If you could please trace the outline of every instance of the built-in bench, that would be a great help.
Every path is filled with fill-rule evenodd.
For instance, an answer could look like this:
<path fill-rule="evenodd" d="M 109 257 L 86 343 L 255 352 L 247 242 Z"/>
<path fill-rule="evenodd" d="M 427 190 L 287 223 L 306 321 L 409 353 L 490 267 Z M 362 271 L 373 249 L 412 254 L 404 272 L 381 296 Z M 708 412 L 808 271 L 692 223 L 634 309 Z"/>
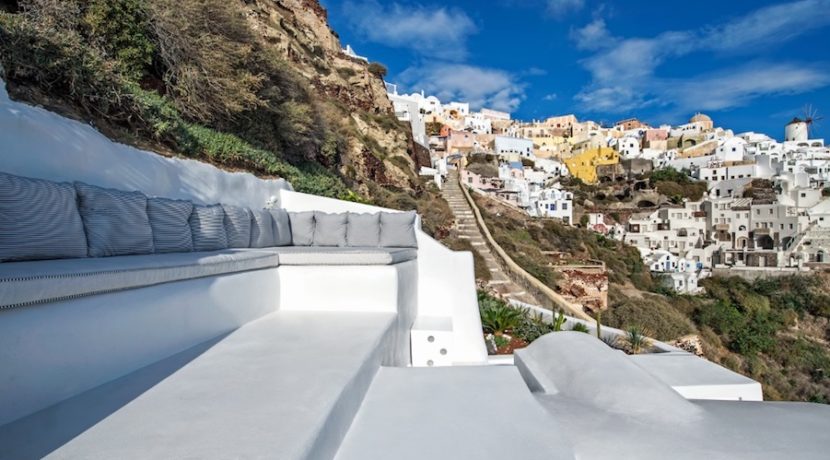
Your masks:
<path fill-rule="evenodd" d="M 389 363 L 395 318 L 394 313 L 275 312 L 225 335 L 168 358 L 0 428 L 0 458 L 83 458 L 87 459 L 172 458 L 332 458 L 380 365 Z"/>
<path fill-rule="evenodd" d="M 0 309 L 11 308 L 51 302 L 172 282 L 281 266 L 349 266 L 392 265 L 412 260 L 417 257 L 417 250 L 410 248 L 335 248 L 313 247 L 275 247 L 259 249 L 229 249 L 217 251 L 123 256 L 112 257 L 13 262 L 0 264 Z"/>

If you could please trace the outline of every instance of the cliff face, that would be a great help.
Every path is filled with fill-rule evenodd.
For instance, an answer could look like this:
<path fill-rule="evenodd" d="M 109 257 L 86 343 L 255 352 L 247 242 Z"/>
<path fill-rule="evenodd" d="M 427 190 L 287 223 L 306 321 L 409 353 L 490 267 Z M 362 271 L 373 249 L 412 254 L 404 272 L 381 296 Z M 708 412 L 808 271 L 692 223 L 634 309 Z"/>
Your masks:
<path fill-rule="evenodd" d="M 109 136 L 161 152 L 202 158 L 218 165 L 291 180 L 302 191 L 338 197 L 353 196 L 349 189 L 374 202 L 373 190 L 394 189 L 417 195 L 421 190 L 416 168 L 429 163 L 429 156 L 412 141 L 409 126 L 396 120 L 382 79 L 370 71 L 369 63 L 343 55 L 338 35 L 328 26 L 326 10 L 315 0 L 63 0 L 59 2 L 19 2 L 22 7 L 0 12 L 0 58 L 11 95 L 95 124 Z"/>
<path fill-rule="evenodd" d="M 337 108 L 333 116 L 351 118 L 356 130 L 348 139 L 349 143 L 346 154 L 341 156 L 340 172 L 356 182 L 356 187 L 365 194 L 369 193 L 365 181 L 371 181 L 383 186 L 390 185 L 405 189 L 413 189 L 416 167 L 429 165 L 429 157 L 424 155 L 413 142 L 407 125 L 395 122 L 392 104 L 387 96 L 383 80 L 370 72 L 367 63 L 343 54 L 339 38 L 327 23 L 327 11 L 315 0 L 252 0 L 244 2 L 243 7 L 249 24 L 267 46 L 276 48 L 284 58 L 308 83 L 318 97 L 328 101 L 334 101 Z"/>
<path fill-rule="evenodd" d="M 366 63 L 349 57 L 342 53 L 339 38 L 327 23 L 327 11 L 315 0 L 253 0 L 244 3 L 247 18 L 251 26 L 269 46 L 275 47 L 313 86 L 320 94 L 335 99 L 352 108 L 377 113 L 391 113 L 393 107 L 386 95 L 383 81 L 369 72 Z"/>

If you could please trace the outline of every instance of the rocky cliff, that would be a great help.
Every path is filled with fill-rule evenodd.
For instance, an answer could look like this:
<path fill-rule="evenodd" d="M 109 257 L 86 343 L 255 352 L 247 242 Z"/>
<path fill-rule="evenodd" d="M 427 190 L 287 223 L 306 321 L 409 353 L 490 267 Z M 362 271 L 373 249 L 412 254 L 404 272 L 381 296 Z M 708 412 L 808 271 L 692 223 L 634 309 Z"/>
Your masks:
<path fill-rule="evenodd" d="M 407 125 L 396 120 L 377 67 L 342 54 L 338 35 L 328 26 L 326 10 L 315 0 L 38 0 L 22 0 L 0 7 L 0 60 L 13 97 L 37 103 L 93 123 L 109 136 L 166 154 L 200 157 L 225 167 L 248 169 L 258 174 L 284 176 L 302 191 L 385 203 L 376 190 L 406 191 L 416 198 L 424 190 L 416 174 L 419 165 L 429 165 L 429 154 L 413 142 Z"/>

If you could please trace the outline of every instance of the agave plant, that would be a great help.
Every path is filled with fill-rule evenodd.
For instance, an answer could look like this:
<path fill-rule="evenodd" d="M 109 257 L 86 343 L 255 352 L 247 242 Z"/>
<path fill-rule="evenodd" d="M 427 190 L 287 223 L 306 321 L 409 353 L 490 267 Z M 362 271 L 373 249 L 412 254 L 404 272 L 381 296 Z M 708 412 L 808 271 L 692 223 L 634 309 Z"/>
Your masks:
<path fill-rule="evenodd" d="M 521 310 L 509 306 L 503 302 L 488 302 L 481 306 L 480 310 L 483 329 L 487 332 L 491 333 L 497 336 L 503 335 L 507 331 L 511 331 L 517 328 L 521 324 L 525 317 L 525 313 Z"/>
<path fill-rule="evenodd" d="M 647 334 L 643 328 L 639 326 L 629 326 L 626 331 L 625 335 L 621 338 L 622 343 L 625 347 L 627 351 L 633 354 L 639 354 L 651 347 L 651 339 L 647 338 Z"/>

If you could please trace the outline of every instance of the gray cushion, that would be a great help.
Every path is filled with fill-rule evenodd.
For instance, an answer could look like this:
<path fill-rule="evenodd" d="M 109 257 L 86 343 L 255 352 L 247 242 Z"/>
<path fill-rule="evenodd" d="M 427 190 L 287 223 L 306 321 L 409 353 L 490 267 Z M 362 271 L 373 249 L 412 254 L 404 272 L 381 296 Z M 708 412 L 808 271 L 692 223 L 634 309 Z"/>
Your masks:
<path fill-rule="evenodd" d="M 190 218 L 190 226 L 192 232 L 194 251 L 212 251 L 224 249 L 228 247 L 227 237 L 224 225 L 224 210 L 220 204 L 207 206 L 195 206 Z"/>
<path fill-rule="evenodd" d="M 313 246 L 342 247 L 346 246 L 347 213 L 342 213 L 332 214 L 321 212 L 315 212 L 314 216 L 315 222 L 313 241 Z"/>
<path fill-rule="evenodd" d="M 289 212 L 289 217 L 292 239 L 292 244 L 295 246 L 311 246 L 313 243 L 313 239 L 315 223 L 314 216 L 314 211 L 308 211 L 304 212 Z"/>
<path fill-rule="evenodd" d="M 347 224 L 347 245 L 351 247 L 377 247 L 380 243 L 380 213 L 365 214 L 357 213 L 348 213 Z"/>
<path fill-rule="evenodd" d="M 380 216 L 380 221 L 381 225 L 380 232 L 380 247 L 404 247 L 417 248 L 417 243 L 415 229 L 416 212 L 406 212 L 396 213 L 382 212 Z"/>
<path fill-rule="evenodd" d="M 270 213 L 273 219 L 275 238 L 275 246 L 288 246 L 292 244 L 292 240 L 290 223 L 290 219 L 287 211 L 281 208 L 274 208 L 269 210 Z"/>
<path fill-rule="evenodd" d="M 252 227 L 250 248 L 260 248 L 271 247 L 275 245 L 274 226 L 273 220 L 271 214 L 266 210 L 261 209 L 257 210 L 251 210 L 252 218 Z"/>
<path fill-rule="evenodd" d="M 129 192 L 103 188 L 76 182 L 75 187 L 79 197 L 79 209 L 86 232 L 89 256 L 96 257 L 152 253 L 154 249 L 153 244 L 153 236 L 147 212 L 147 198 L 141 192 Z"/>
<path fill-rule="evenodd" d="M 9 308 L 152 285 L 169 282 L 272 267 L 278 266 L 278 256 L 272 253 L 247 249 L 229 249 L 221 251 L 207 253 L 199 252 L 141 255 L 101 258 L 93 258 L 0 264 L 0 309 Z"/>
<path fill-rule="evenodd" d="M 417 250 L 413 248 L 380 248 L 376 247 L 352 248 L 292 246 L 284 247 L 269 248 L 264 250 L 279 255 L 279 265 L 292 266 L 339 266 L 362 265 L 391 265 L 416 259 L 417 255 Z"/>
<path fill-rule="evenodd" d="M 226 205 L 222 205 L 225 214 L 224 223 L 227 239 L 228 248 L 246 248 L 250 247 L 251 235 L 251 212 L 249 209 L 235 206 Z"/>
<path fill-rule="evenodd" d="M 75 188 L 70 184 L 26 178 L 0 173 L 0 261 L 87 257 L 87 245 L 82 220 L 77 208 Z"/>
<path fill-rule="evenodd" d="M 193 203 L 186 201 L 161 198 L 150 198 L 147 204 L 147 211 L 153 234 L 154 249 L 156 253 L 183 252 L 189 252 L 193 250 L 193 243 L 189 219 L 193 209 Z"/>

